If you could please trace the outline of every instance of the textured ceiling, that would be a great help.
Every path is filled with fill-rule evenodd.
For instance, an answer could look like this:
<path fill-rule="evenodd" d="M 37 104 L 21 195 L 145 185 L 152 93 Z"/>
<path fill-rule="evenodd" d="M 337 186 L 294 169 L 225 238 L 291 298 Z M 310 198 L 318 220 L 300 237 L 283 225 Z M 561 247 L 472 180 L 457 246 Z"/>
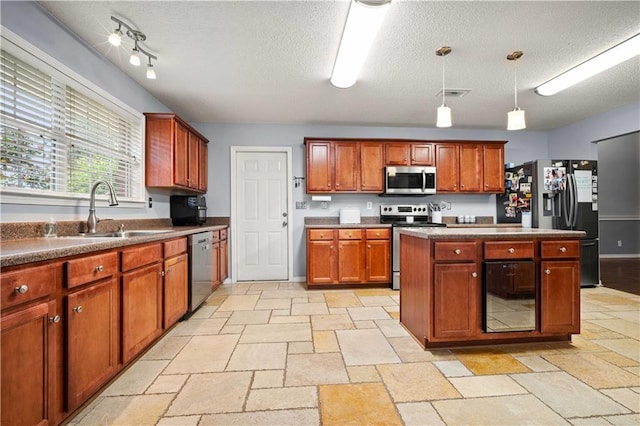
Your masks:
<path fill-rule="evenodd" d="M 348 1 L 198 1 L 69 2 L 48 0 L 40 3 L 63 24 L 123 70 L 171 109 L 191 122 L 242 123 L 331 124 L 434 127 L 441 86 L 442 59 L 434 51 L 445 44 L 454 51 L 446 57 L 446 88 L 472 89 L 465 97 L 446 101 L 453 111 L 454 128 L 505 129 L 507 112 L 514 107 L 513 84 L 514 64 L 506 60 L 507 53 L 521 49 L 525 56 L 518 61 L 518 104 L 526 111 L 528 130 L 550 130 L 626 104 L 640 101 L 640 60 L 639 56 L 552 97 L 537 96 L 533 89 L 553 76 L 640 32 L 640 1 L 499 2 L 489 1 L 393 1 L 356 85 L 348 89 L 334 89 L 329 80 L 349 5 Z M 158 80 L 146 80 L 144 71 L 128 65 L 128 57 L 133 43 L 125 37 L 120 48 L 112 48 L 105 40 L 112 29 L 111 14 L 127 22 L 148 35 L 143 47 L 160 58 L 155 64 Z"/>

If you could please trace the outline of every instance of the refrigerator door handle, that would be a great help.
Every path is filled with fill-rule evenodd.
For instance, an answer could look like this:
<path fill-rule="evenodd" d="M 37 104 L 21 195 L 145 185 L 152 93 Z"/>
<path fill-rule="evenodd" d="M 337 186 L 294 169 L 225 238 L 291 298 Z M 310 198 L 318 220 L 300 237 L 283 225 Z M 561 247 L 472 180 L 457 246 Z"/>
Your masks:
<path fill-rule="evenodd" d="M 566 190 L 568 195 L 568 199 L 569 209 L 567 216 L 567 221 L 566 223 L 568 227 L 572 227 L 573 225 L 574 213 L 575 215 L 574 207 L 574 203 L 575 197 L 573 189 L 573 174 L 567 174 L 566 185 Z"/>
<path fill-rule="evenodd" d="M 560 195 L 562 199 L 562 204 L 561 202 L 562 207 L 561 216 L 564 221 L 566 226 L 569 227 L 570 225 L 570 216 L 569 218 L 570 212 L 568 206 L 568 190 L 569 192 L 568 185 L 568 178 L 567 176 L 565 184 L 565 189 L 561 191 Z"/>
<path fill-rule="evenodd" d="M 575 176 L 576 175 L 572 175 L 572 184 L 573 198 L 573 203 L 574 211 L 572 217 L 572 225 L 574 228 L 577 226 L 578 212 L 578 197 L 577 180 Z"/>

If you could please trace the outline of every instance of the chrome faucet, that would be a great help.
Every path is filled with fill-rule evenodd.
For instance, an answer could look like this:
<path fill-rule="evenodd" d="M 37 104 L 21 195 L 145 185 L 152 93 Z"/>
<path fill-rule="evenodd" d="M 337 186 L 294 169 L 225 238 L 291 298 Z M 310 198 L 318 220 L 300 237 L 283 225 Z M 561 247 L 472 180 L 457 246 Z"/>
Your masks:
<path fill-rule="evenodd" d="M 118 205 L 117 198 L 113 186 L 109 183 L 102 180 L 98 180 L 93 184 L 90 195 L 90 199 L 89 214 L 87 221 L 87 233 L 96 233 L 96 229 L 97 225 L 100 220 L 96 217 L 95 210 L 95 195 L 97 187 L 101 184 L 105 184 L 109 190 L 109 206 L 114 206 Z"/>

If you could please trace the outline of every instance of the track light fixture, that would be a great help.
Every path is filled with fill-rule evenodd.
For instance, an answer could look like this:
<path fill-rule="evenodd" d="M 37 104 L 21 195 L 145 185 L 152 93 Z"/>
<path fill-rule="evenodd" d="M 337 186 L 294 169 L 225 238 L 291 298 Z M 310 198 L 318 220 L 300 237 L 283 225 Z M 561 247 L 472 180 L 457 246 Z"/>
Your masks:
<path fill-rule="evenodd" d="M 130 64 L 134 66 L 141 66 L 141 60 L 140 53 L 144 54 L 148 58 L 148 62 L 146 75 L 148 79 L 156 79 L 156 74 L 150 59 L 157 60 L 157 57 L 140 47 L 139 43 L 146 41 L 146 35 L 142 32 L 130 26 L 116 17 L 111 16 L 111 20 L 117 23 L 118 27 L 114 32 L 109 35 L 108 42 L 114 46 L 120 46 L 122 41 L 122 26 L 126 29 L 126 35 L 135 42 L 129 60 Z"/>

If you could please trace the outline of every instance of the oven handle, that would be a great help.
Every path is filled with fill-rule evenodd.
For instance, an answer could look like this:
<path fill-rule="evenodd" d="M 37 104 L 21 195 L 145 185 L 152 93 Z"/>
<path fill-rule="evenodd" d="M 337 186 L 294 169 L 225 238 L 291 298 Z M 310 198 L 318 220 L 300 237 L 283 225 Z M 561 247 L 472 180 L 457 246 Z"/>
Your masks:
<path fill-rule="evenodd" d="M 426 190 L 426 172 L 423 168 L 422 173 L 422 192 L 424 193 Z"/>

